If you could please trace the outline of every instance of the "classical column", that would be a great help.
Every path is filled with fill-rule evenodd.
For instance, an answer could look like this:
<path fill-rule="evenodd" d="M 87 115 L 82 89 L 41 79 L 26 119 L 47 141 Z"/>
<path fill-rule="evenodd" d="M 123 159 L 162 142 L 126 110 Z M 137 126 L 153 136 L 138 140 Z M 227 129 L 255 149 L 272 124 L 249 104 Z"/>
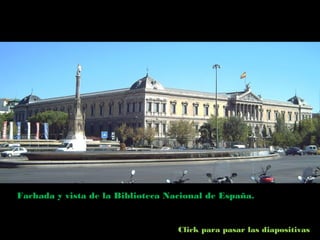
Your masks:
<path fill-rule="evenodd" d="M 71 110 L 74 111 L 70 114 L 69 119 L 69 126 L 68 133 L 66 138 L 69 139 L 85 139 L 84 124 L 84 118 L 82 112 L 81 106 L 80 91 L 80 82 L 81 76 L 80 74 L 82 70 L 81 66 L 78 64 L 77 70 L 76 73 L 76 90 L 74 108 Z"/>

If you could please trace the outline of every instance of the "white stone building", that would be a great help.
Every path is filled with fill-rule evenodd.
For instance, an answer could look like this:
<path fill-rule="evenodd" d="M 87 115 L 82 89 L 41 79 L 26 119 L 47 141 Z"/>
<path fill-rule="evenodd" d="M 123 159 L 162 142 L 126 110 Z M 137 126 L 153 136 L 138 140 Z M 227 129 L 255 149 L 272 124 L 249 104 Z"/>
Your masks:
<path fill-rule="evenodd" d="M 86 136 L 100 136 L 101 131 L 114 132 L 117 127 L 124 123 L 132 127 L 153 127 L 156 131 L 156 145 L 162 145 L 167 138 L 167 132 L 171 121 L 184 120 L 193 121 L 196 130 L 212 116 L 210 115 L 215 115 L 215 109 L 216 97 L 214 92 L 203 92 L 181 89 L 165 88 L 159 81 L 154 79 L 148 75 L 134 82 L 130 88 L 111 90 L 81 94 L 81 104 L 83 112 L 85 116 L 85 132 Z M 270 132 L 272 132 L 278 116 L 283 115 L 287 124 L 292 126 L 300 120 L 312 117 L 312 107 L 307 104 L 300 98 L 295 96 L 286 101 L 263 99 L 252 92 L 248 84 L 242 92 L 217 93 L 218 117 L 240 116 L 254 130 L 253 134 L 261 132 L 264 127 Z M 29 95 L 20 101 L 20 103 L 14 108 L 15 116 L 15 121 L 26 122 L 29 117 L 40 112 L 51 110 L 57 110 L 69 113 L 73 110 L 75 96 L 67 96 L 54 98 L 42 99 L 34 95 Z"/>

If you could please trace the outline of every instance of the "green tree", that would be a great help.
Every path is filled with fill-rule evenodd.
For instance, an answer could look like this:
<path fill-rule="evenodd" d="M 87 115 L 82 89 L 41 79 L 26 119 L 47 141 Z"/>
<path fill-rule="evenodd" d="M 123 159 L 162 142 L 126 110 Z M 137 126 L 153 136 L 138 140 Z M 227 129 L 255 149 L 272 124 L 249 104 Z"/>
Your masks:
<path fill-rule="evenodd" d="M 312 118 L 314 123 L 315 129 L 315 134 L 314 132 L 315 140 L 315 144 L 319 146 L 320 146 L 320 116 L 318 116 L 313 118 Z"/>
<path fill-rule="evenodd" d="M 316 128 L 312 119 L 303 119 L 303 120 L 299 122 L 299 126 L 298 130 L 301 140 L 301 147 L 306 145 L 315 144 L 316 144 Z"/>
<path fill-rule="evenodd" d="M 276 146 L 280 146 L 284 147 L 300 145 L 301 139 L 301 138 L 298 132 L 295 130 L 293 130 L 297 128 L 294 125 L 293 129 L 289 129 L 286 125 L 285 121 L 283 117 L 278 117 L 275 126 L 275 130 L 273 134 L 272 135 L 272 144 Z"/>
<path fill-rule="evenodd" d="M 135 134 L 133 138 L 135 146 L 136 145 L 140 145 L 141 143 L 144 138 L 144 128 L 140 127 L 139 128 L 135 128 Z"/>
<path fill-rule="evenodd" d="M 154 140 L 155 138 L 155 133 L 156 135 L 155 129 L 151 128 L 152 127 L 147 127 L 144 131 L 144 139 L 148 142 L 146 143 L 150 146 Z"/>
<path fill-rule="evenodd" d="M 225 141 L 234 142 L 240 142 L 242 143 L 247 142 L 248 134 L 248 127 L 247 125 L 241 118 L 237 117 L 230 117 L 224 122 L 223 127 L 223 136 Z"/>
<path fill-rule="evenodd" d="M 8 124 L 9 122 L 14 120 L 14 113 L 12 112 L 8 112 L 10 113 L 4 113 L 0 114 L 0 124 L 1 134 L 3 130 L 3 124 L 6 120 Z"/>
<path fill-rule="evenodd" d="M 54 138 L 65 137 L 67 133 L 68 127 L 68 114 L 64 112 L 60 111 L 56 111 L 51 110 L 47 111 L 41 112 L 33 116 L 28 119 L 31 123 L 39 122 L 42 123 L 48 123 L 49 127 L 49 134 Z"/>
<path fill-rule="evenodd" d="M 170 125 L 168 133 L 168 136 L 172 138 L 177 140 L 177 142 L 181 145 L 187 145 L 189 140 L 190 140 L 195 137 L 195 131 L 193 123 L 185 120 L 181 120 L 179 121 L 171 122 Z"/>
<path fill-rule="evenodd" d="M 211 115 L 210 119 L 208 119 L 207 123 L 204 123 L 199 129 L 200 134 L 200 138 L 196 141 L 202 144 L 210 144 L 212 147 L 216 141 L 217 137 L 216 136 L 217 132 L 216 129 L 218 124 L 218 140 L 220 143 L 221 139 L 224 139 L 223 134 L 223 125 L 226 120 L 226 118 L 216 118 L 215 116 Z"/>
<path fill-rule="evenodd" d="M 127 127 L 126 123 L 122 123 L 115 131 L 119 139 L 120 143 L 125 143 L 128 137 L 127 130 L 128 127 Z"/>

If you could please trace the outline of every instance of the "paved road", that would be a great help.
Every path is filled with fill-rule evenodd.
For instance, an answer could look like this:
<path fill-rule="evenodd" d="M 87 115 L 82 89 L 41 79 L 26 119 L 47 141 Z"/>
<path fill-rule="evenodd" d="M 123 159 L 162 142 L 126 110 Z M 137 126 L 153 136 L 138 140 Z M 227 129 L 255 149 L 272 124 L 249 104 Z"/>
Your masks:
<path fill-rule="evenodd" d="M 205 162 L 171 163 L 149 163 L 93 164 L 69 165 L 62 164 L 58 165 L 39 165 L 21 166 L 13 168 L 9 167 L 0 168 L 0 183 L 119 183 L 128 179 L 130 174 L 131 169 L 135 169 L 136 173 L 135 175 L 136 183 L 165 183 L 167 178 L 173 180 L 177 178 L 182 174 L 183 170 L 188 170 L 187 178 L 191 179 L 187 183 L 208 183 L 206 173 L 210 172 L 215 176 L 227 175 L 234 171 L 239 175 L 234 179 L 235 183 L 253 183 L 250 178 L 252 173 L 260 171 L 261 167 L 271 164 L 270 173 L 275 176 L 277 183 L 298 183 L 297 176 L 300 175 L 305 167 L 313 167 L 320 166 L 320 156 L 307 156 L 283 156 L 273 159 L 245 160 L 233 160 Z"/>

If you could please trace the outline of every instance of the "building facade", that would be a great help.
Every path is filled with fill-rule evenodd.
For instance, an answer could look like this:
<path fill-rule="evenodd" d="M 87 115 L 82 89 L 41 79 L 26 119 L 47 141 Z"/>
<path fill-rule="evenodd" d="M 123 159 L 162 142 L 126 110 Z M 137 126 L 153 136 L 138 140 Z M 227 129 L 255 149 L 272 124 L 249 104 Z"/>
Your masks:
<path fill-rule="evenodd" d="M 217 100 L 214 93 L 202 92 L 189 90 L 166 88 L 158 81 L 148 75 L 134 82 L 130 88 L 105 91 L 81 94 L 81 103 L 82 111 L 85 116 L 85 132 L 86 136 L 95 136 L 99 137 L 102 131 L 114 132 L 117 127 L 124 123 L 133 128 L 140 127 L 146 128 L 151 127 L 156 130 L 156 144 L 161 145 L 168 139 L 167 134 L 171 121 L 185 120 L 192 121 L 197 131 L 211 116 L 215 116 L 217 106 L 218 117 L 226 117 L 237 116 L 242 118 L 253 130 L 253 135 L 261 133 L 264 128 L 270 133 L 272 133 L 277 119 L 280 115 L 284 117 L 286 124 L 293 126 L 296 123 L 303 119 L 312 118 L 312 107 L 307 104 L 300 98 L 295 96 L 286 101 L 270 100 L 264 99 L 252 92 L 249 85 L 241 92 L 217 93 Z M 34 95 L 29 95 L 23 99 L 14 107 L 15 121 L 26 122 L 28 118 L 40 112 L 51 110 L 69 113 L 73 112 L 75 96 L 69 96 L 45 99 L 41 99 Z"/>

